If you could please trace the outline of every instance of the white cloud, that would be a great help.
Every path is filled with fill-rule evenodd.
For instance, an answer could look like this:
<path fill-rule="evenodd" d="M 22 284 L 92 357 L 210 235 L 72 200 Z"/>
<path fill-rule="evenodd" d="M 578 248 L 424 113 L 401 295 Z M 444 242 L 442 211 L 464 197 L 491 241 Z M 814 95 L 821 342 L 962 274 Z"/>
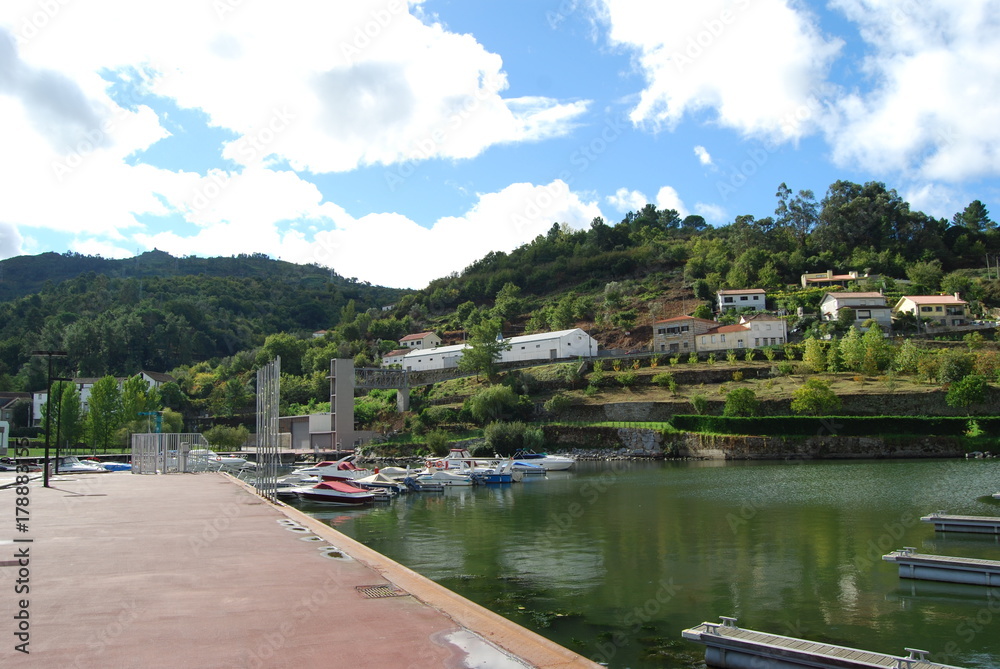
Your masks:
<path fill-rule="evenodd" d="M 694 154 L 698 157 L 699 161 L 702 165 L 711 166 L 713 165 L 713 161 L 711 155 L 704 146 L 698 145 L 694 147 Z"/>
<path fill-rule="evenodd" d="M 720 206 L 706 203 L 699 202 L 694 205 L 695 213 L 703 217 L 709 224 L 717 225 L 726 222 L 726 212 L 724 208 Z"/>
<path fill-rule="evenodd" d="M 8 223 L 0 222 L 0 259 L 4 259 L 15 256 L 20 255 L 22 251 L 23 240 L 19 231 L 16 226 Z"/>
<path fill-rule="evenodd" d="M 712 161 L 712 156 L 705 147 L 701 145 L 694 147 L 694 155 L 698 156 L 698 161 L 703 165 L 715 165 Z"/>
<path fill-rule="evenodd" d="M 253 190 L 269 193 L 268 198 L 286 203 L 287 212 L 273 212 L 255 219 L 242 216 L 229 218 L 223 203 L 230 193 L 218 198 L 219 205 L 207 206 L 202 229 L 188 235 L 175 232 L 135 235 L 148 248 L 158 248 L 176 255 L 215 255 L 221 247 L 232 253 L 266 251 L 277 257 L 297 263 L 316 263 L 332 267 L 343 275 L 395 287 L 422 288 L 432 280 L 463 269 L 492 250 L 508 252 L 548 231 L 554 223 L 566 223 L 575 228 L 584 228 L 601 213 L 596 203 L 584 201 L 560 179 L 545 185 L 513 184 L 498 192 L 480 194 L 477 204 L 462 216 L 438 219 L 429 229 L 397 213 L 373 213 L 355 219 L 334 203 L 324 202 L 311 183 L 299 181 L 293 173 L 278 174 L 265 170 L 244 180 L 235 176 L 230 188 L 248 191 L 232 200 L 248 210 L 256 204 L 245 200 Z M 272 221 L 295 218 L 303 225 L 286 229 Z M 308 230 L 297 229 L 308 224 Z"/>
<path fill-rule="evenodd" d="M 606 196 L 606 201 L 618 211 L 623 213 L 631 211 L 638 211 L 651 201 L 640 191 L 636 190 L 632 190 L 622 187 L 617 190 L 614 195 Z"/>
<path fill-rule="evenodd" d="M 674 2 L 650 3 L 639 0 L 601 0 L 601 14 L 608 25 L 610 42 L 636 50 L 636 62 L 648 82 L 630 116 L 635 123 L 674 129 L 684 116 L 714 108 L 716 123 L 748 135 L 759 135 L 778 141 L 799 139 L 813 129 L 817 121 L 828 67 L 842 46 L 839 40 L 826 40 L 820 33 L 813 18 L 789 0 L 705 0 L 695 3 Z"/>
<path fill-rule="evenodd" d="M 836 0 L 831 3 L 858 24 L 862 38 L 868 43 L 869 53 L 861 65 L 875 88 L 869 92 L 855 92 L 839 100 L 837 121 L 828 127 L 835 162 L 843 166 L 858 166 L 879 172 L 899 171 L 913 177 L 935 180 L 955 181 L 1000 173 L 1000 127 L 997 102 L 1000 97 L 1000 60 L 996 56 L 995 38 L 1000 25 L 1000 4 L 995 0 L 972 0 L 956 3 L 945 0 L 899 3 L 882 0 Z"/>
<path fill-rule="evenodd" d="M 656 204 L 658 209 L 675 209 L 682 218 L 688 215 L 688 211 L 686 207 L 675 189 L 670 186 L 662 186 L 658 192 L 656 198 Z"/>

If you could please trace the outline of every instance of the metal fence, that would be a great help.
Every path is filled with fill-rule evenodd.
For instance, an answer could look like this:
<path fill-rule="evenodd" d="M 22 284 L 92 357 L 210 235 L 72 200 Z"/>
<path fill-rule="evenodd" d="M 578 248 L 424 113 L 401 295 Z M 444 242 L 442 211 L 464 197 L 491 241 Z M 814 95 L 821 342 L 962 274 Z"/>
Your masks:
<path fill-rule="evenodd" d="M 132 435 L 132 474 L 174 473 L 206 470 L 211 466 L 204 458 L 189 458 L 190 451 L 209 448 L 208 443 L 201 433 L 138 433 Z"/>
<path fill-rule="evenodd" d="M 257 443 L 256 447 L 257 459 L 256 476 L 253 483 L 259 494 L 273 501 L 277 501 L 277 472 L 279 460 L 280 439 L 278 429 L 280 386 L 280 356 L 257 371 Z"/>

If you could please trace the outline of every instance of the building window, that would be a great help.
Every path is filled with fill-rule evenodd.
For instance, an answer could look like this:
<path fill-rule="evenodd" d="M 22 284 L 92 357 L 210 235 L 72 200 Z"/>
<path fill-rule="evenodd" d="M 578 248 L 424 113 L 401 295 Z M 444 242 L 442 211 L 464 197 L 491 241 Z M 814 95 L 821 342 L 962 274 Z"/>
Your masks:
<path fill-rule="evenodd" d="M 742 301 L 747 301 L 748 299 L 748 297 L 746 296 L 741 296 L 740 299 Z"/>
<path fill-rule="evenodd" d="M 733 298 L 728 296 L 723 298 L 723 302 L 728 304 L 729 303 L 733 303 Z"/>
<path fill-rule="evenodd" d="M 521 350 L 525 350 L 525 346 L 521 346 L 520 348 Z"/>
<path fill-rule="evenodd" d="M 920 311 L 923 312 L 932 312 L 934 308 L 927 306 L 922 306 L 924 307 L 920 307 Z"/>
<path fill-rule="evenodd" d="M 941 306 L 935 306 L 934 308 L 935 312 L 940 312 L 943 310 Z"/>
<path fill-rule="evenodd" d="M 687 349 L 688 347 L 688 342 L 683 342 L 683 348 Z"/>
<path fill-rule="evenodd" d="M 711 335 L 711 343 L 716 343 L 716 337 L 715 335 Z"/>
<path fill-rule="evenodd" d="M 866 319 L 871 318 L 871 310 L 858 310 L 856 318 L 861 319 Z"/>
<path fill-rule="evenodd" d="M 759 338 L 755 338 L 755 347 L 761 346 L 760 345 L 760 340 Z"/>
<path fill-rule="evenodd" d="M 723 334 L 721 335 L 720 336 L 720 340 L 723 344 L 726 340 L 725 339 L 725 335 Z"/>
<path fill-rule="evenodd" d="M 685 325 L 683 326 L 681 326 L 680 331 L 683 333 L 685 333 L 689 331 L 689 326 Z"/>
<path fill-rule="evenodd" d="M 664 328 L 658 328 L 657 333 L 659 335 L 665 335 L 666 333 L 666 329 Z"/>

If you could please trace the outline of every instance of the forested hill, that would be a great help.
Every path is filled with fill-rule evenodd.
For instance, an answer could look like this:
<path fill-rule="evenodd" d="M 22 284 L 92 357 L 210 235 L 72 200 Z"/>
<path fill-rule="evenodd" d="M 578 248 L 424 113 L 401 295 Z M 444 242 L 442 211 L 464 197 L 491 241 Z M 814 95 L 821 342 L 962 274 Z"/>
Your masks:
<path fill-rule="evenodd" d="M 276 277 L 285 281 L 293 279 L 316 285 L 324 285 L 328 282 L 339 286 L 356 284 L 354 280 L 346 279 L 318 265 L 299 265 L 270 258 L 264 254 L 242 254 L 234 256 L 205 258 L 195 257 L 178 258 L 160 250 L 153 250 L 129 259 L 110 259 L 70 252 L 62 254 L 50 252 L 32 256 L 19 256 L 0 261 L 0 302 L 42 291 L 47 282 L 54 285 L 87 273 L 102 274 L 110 278 L 168 277 L 194 275 L 266 279 Z M 374 294 L 382 294 L 389 304 L 401 291 L 376 286 L 369 286 Z"/>
<path fill-rule="evenodd" d="M 78 376 L 125 375 L 144 369 L 167 372 L 181 365 L 228 356 L 259 346 L 268 334 L 286 332 L 305 334 L 337 325 L 345 308 L 351 313 L 393 304 L 404 292 L 344 278 L 324 268 L 272 260 L 261 254 L 213 258 L 175 258 L 158 250 L 125 261 L 55 253 L 11 258 L 0 263 L 3 298 L 0 302 L 0 386 L 37 390 L 41 366 L 30 363 L 32 349 L 67 350 L 66 368 Z"/>

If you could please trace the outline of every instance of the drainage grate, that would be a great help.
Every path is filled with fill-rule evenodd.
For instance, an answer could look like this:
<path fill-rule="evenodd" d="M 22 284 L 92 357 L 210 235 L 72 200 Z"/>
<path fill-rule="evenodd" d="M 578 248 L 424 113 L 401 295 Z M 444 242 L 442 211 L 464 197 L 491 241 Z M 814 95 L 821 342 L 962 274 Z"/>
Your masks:
<path fill-rule="evenodd" d="M 399 597 L 409 595 L 405 591 L 395 588 L 390 585 L 368 585 L 366 586 L 356 586 L 356 590 L 364 597 L 372 599 L 376 598 Z"/>

